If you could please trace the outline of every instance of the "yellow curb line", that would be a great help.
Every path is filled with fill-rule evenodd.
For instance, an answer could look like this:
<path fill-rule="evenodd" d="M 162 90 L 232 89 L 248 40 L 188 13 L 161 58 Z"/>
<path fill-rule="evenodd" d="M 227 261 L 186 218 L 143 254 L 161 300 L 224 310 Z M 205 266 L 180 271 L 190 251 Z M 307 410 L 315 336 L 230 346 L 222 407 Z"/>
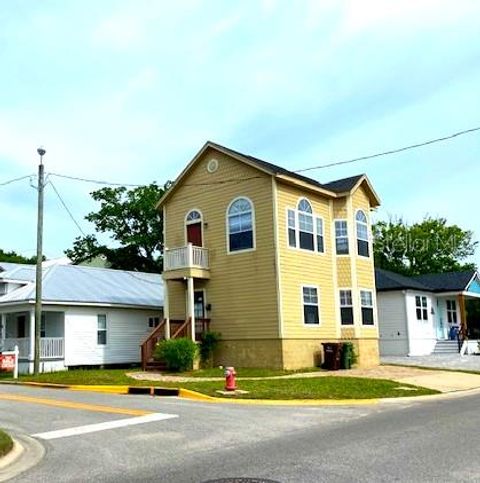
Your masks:
<path fill-rule="evenodd" d="M 280 400 L 250 399 L 231 399 L 214 397 L 208 396 L 198 392 L 184 389 L 179 389 L 179 397 L 188 399 L 213 403 L 228 403 L 248 405 L 264 405 L 287 406 L 309 405 L 313 406 L 366 405 L 377 405 L 380 399 L 352 399 L 334 400 L 326 399 L 318 400 L 302 399 Z"/>
<path fill-rule="evenodd" d="M 116 386 L 112 385 L 68 385 L 67 389 L 75 391 L 98 392 L 102 393 L 119 394 L 128 394 L 129 386 L 123 385 Z"/>

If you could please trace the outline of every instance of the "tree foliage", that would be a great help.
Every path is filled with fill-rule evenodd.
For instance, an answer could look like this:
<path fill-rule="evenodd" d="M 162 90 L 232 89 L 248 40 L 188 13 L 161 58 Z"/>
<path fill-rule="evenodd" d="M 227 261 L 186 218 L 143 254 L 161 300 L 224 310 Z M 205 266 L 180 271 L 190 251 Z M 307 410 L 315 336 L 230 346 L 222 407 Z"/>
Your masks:
<path fill-rule="evenodd" d="M 7 252 L 1 249 L 0 250 L 0 262 L 6 262 L 24 264 L 36 264 L 37 257 L 35 256 L 29 258 L 19 254 L 14 251 Z"/>
<path fill-rule="evenodd" d="M 373 226 L 375 263 L 377 267 L 407 275 L 417 275 L 429 273 L 437 273 L 475 269 L 475 264 L 465 262 L 470 257 L 474 255 L 478 242 L 473 240 L 473 231 L 465 230 L 456 225 L 448 225 L 445 218 L 434 218 L 427 216 L 420 222 L 408 224 L 400 218 L 393 218 L 388 221 L 380 221 Z"/>
<path fill-rule="evenodd" d="M 123 187 L 108 187 L 97 190 L 91 193 L 92 198 L 101 204 L 99 210 L 88 214 L 85 219 L 94 224 L 97 234 L 76 238 L 72 249 L 64 251 L 66 255 L 75 263 L 81 263 L 103 256 L 111 267 L 119 269 L 149 272 L 162 272 L 163 234 L 163 218 L 154 206 L 170 186 L 169 182 L 163 188 L 154 183 L 149 185 L 130 189 Z M 112 241 L 113 247 L 101 243 L 98 238 L 98 234 L 107 234 Z"/>

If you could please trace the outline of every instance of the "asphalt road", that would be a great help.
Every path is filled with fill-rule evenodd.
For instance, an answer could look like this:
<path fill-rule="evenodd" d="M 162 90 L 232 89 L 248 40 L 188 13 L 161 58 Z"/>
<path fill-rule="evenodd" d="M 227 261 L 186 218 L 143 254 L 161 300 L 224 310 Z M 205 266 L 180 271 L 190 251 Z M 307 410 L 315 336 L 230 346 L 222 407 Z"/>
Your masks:
<path fill-rule="evenodd" d="M 126 396 L 4 386 L 0 386 L 0 426 L 17 434 L 33 435 L 46 449 L 45 456 L 37 466 L 16 477 L 13 481 L 25 482 L 88 481 L 120 481 L 202 482 L 215 479 L 239 477 L 262 478 L 281 482 L 358 481 L 480 481 L 480 432 L 476 424 L 480 402 L 480 395 L 423 402 L 347 407 L 287 407 L 218 405 L 144 396 Z"/>

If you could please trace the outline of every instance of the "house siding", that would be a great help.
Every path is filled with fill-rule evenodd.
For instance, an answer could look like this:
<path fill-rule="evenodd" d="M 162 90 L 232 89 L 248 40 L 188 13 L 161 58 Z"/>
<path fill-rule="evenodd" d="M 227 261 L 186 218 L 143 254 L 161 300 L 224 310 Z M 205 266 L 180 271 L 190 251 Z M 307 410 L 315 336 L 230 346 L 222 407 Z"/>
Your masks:
<path fill-rule="evenodd" d="M 277 307 L 274 238 L 273 192 L 270 176 L 218 152 L 207 150 L 192 168 L 164 206 L 168 222 L 166 226 L 165 243 L 169 249 L 186 245 L 184 222 L 187 212 L 195 208 L 202 212 L 204 224 L 204 247 L 208 248 L 210 260 L 210 281 L 195 279 L 195 288 L 206 288 L 206 299 L 213 309 L 207 314 L 211 321 L 211 330 L 220 332 L 223 340 L 262 339 L 279 338 Z M 255 250 L 227 254 L 226 212 L 231 200 L 241 196 L 249 198 L 254 205 L 255 221 Z M 186 319 L 186 289 L 182 282 L 168 280 L 170 319 Z M 208 161 L 213 158 L 218 160 L 218 170 L 210 174 L 206 168 Z"/>
<path fill-rule="evenodd" d="M 380 335 L 380 356 L 404 356 L 408 355 L 409 347 L 406 306 L 405 295 L 403 291 L 396 291 L 392 292 L 382 292 L 377 295 L 378 316 L 378 320 Z"/>
<path fill-rule="evenodd" d="M 140 343 L 148 334 L 151 330 L 148 326 L 148 317 L 160 316 L 159 311 L 149 310 L 121 309 L 94 307 L 64 307 L 65 315 L 65 366 L 114 364 L 123 363 L 140 363 Z M 97 314 L 105 314 L 107 318 L 107 344 L 103 346 L 97 344 Z"/>

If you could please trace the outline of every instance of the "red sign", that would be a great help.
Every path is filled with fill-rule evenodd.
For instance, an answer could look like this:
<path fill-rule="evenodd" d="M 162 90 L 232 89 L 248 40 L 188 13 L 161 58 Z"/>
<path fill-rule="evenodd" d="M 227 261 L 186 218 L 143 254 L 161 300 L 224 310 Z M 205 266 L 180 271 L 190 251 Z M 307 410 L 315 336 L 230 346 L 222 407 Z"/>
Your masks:
<path fill-rule="evenodd" d="M 4 354 L 0 354 L 0 371 L 7 372 L 13 372 L 15 368 L 15 356 L 14 354 L 8 355 Z"/>

